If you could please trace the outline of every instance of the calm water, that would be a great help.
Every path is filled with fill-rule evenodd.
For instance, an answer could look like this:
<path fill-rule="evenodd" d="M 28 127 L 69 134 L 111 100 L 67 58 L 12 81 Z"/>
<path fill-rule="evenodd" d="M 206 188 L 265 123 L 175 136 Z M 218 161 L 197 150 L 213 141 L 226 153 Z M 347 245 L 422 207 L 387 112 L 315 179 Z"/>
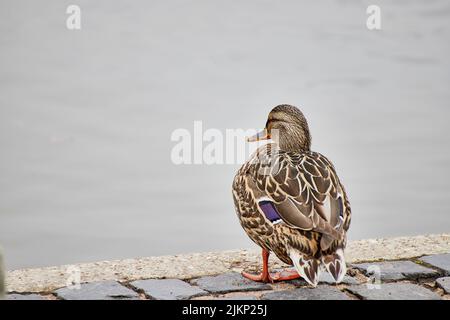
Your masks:
<path fill-rule="evenodd" d="M 10 1 L 0 3 L 0 242 L 4 248 L 9 268 L 30 267 L 109 259 L 227 249 L 253 246 L 237 223 L 231 197 L 230 184 L 239 165 L 175 166 L 170 162 L 171 134 L 175 128 L 193 129 L 193 120 L 202 120 L 205 128 L 256 128 L 264 125 L 268 111 L 278 103 L 290 103 L 300 106 L 310 122 L 314 150 L 324 153 L 334 162 L 350 196 L 354 214 L 350 239 L 445 232 L 450 232 L 448 201 L 450 190 L 450 136 L 448 132 L 450 111 L 450 4 L 445 1 L 377 1 L 382 10 L 382 31 L 369 31 L 365 26 L 367 4 L 350 1 L 327 1 L 315 4 L 295 0 L 282 2 L 255 0 L 231 3 L 227 1 L 76 1 L 82 11 L 82 31 L 68 31 L 65 26 L 67 1 Z"/>

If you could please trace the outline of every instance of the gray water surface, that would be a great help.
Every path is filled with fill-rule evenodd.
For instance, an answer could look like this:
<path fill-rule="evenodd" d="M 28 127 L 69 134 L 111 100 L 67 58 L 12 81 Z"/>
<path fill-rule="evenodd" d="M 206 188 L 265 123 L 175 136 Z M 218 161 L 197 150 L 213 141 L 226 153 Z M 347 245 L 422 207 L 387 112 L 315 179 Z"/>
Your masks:
<path fill-rule="evenodd" d="M 192 130 L 194 120 L 202 120 L 205 128 L 256 128 L 264 126 L 268 111 L 277 104 L 288 103 L 301 107 L 309 121 L 313 139 L 313 149 L 326 155 L 333 161 L 349 194 L 353 211 L 350 239 L 449 232 L 450 152 L 449 118 L 450 114 L 450 4 L 446 1 L 377 1 L 382 11 L 382 31 L 369 31 L 366 27 L 366 9 L 370 2 L 328 0 L 319 2 L 247 0 L 238 2 L 201 0 L 181 1 L 75 1 L 82 9 L 82 30 L 70 32 L 66 27 L 66 8 L 72 1 L 8 1 L 0 2 L 0 244 L 4 247 L 8 269 L 111 259 L 225 249 L 253 246 L 236 220 L 231 195 L 231 182 L 239 165 L 175 165 L 170 161 L 171 134 L 177 127 Z"/>

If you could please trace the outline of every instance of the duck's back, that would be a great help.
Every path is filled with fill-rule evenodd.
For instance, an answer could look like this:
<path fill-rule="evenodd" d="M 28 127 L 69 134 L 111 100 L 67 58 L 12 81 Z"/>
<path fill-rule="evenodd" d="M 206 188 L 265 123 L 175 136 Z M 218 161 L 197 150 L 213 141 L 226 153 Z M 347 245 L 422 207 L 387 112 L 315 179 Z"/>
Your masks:
<path fill-rule="evenodd" d="M 300 258 L 309 257 L 316 263 L 327 263 L 335 258 L 340 258 L 346 241 L 346 232 L 349 228 L 351 217 L 350 205 L 344 188 L 340 181 L 332 164 L 327 158 L 319 153 L 310 151 L 304 152 L 286 152 L 277 150 L 273 144 L 269 144 L 258 149 L 248 162 L 244 164 L 238 172 L 233 183 L 233 193 L 237 214 L 244 229 L 252 240 L 265 249 L 274 252 L 283 262 L 296 264 Z"/>

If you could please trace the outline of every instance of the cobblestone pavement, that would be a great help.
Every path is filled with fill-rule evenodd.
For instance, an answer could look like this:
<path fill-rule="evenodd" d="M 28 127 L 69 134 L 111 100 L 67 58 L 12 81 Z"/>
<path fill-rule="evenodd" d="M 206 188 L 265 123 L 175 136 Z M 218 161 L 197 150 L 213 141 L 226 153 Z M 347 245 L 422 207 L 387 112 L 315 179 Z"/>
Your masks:
<path fill-rule="evenodd" d="M 422 257 L 409 260 L 387 261 L 363 263 L 350 265 L 347 275 L 341 284 L 335 285 L 327 273 L 322 273 L 319 285 L 315 288 L 308 286 L 306 282 L 300 279 L 291 281 L 271 284 L 256 283 L 243 278 L 239 273 L 233 272 L 185 280 L 175 279 L 146 279 L 129 282 L 105 281 L 86 283 L 82 284 L 77 288 L 61 288 L 52 292 L 32 293 L 10 293 L 6 298 L 10 300 L 57 300 L 104 299 L 113 300 L 180 299 L 184 300 L 189 299 L 283 300 L 350 300 L 354 299 L 383 300 L 409 299 L 414 300 L 450 300 L 450 253 Z"/>

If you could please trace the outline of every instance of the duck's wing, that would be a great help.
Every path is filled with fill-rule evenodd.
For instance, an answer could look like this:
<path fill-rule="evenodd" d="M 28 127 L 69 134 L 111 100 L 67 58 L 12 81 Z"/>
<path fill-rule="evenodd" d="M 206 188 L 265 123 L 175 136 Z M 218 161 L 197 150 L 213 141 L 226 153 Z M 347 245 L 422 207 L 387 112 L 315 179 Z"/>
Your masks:
<path fill-rule="evenodd" d="M 272 153 L 268 153 L 253 166 L 251 174 L 260 193 L 260 208 L 265 214 L 270 213 L 271 215 L 278 214 L 281 219 L 291 227 L 318 232 L 324 234 L 322 248 L 327 246 L 334 240 L 340 240 L 343 236 L 343 225 L 344 208 L 343 189 L 336 174 L 334 167 L 328 159 L 319 153 L 312 152 L 297 154 L 279 151 Z"/>

